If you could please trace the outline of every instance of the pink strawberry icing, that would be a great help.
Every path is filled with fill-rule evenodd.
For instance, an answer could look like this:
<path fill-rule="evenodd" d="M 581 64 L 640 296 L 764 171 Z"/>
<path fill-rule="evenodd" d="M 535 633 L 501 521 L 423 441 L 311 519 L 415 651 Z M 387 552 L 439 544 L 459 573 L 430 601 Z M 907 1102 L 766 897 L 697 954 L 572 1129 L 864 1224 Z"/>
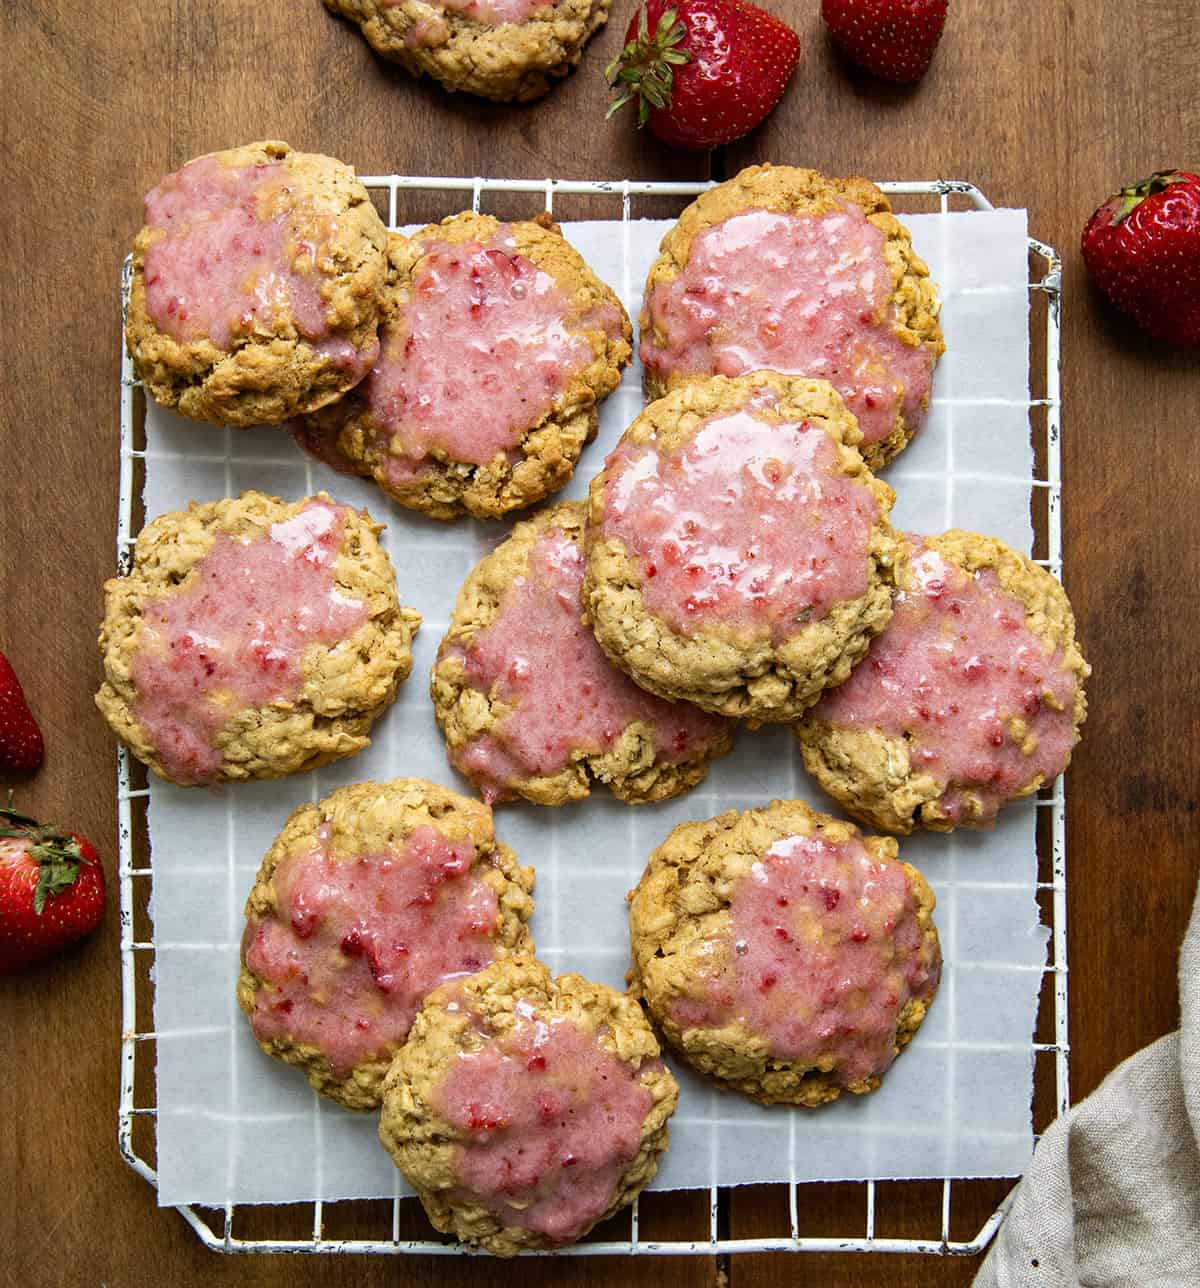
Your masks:
<path fill-rule="evenodd" d="M 330 333 L 322 289 L 329 275 L 321 267 L 337 229 L 337 216 L 302 208 L 288 190 L 295 181 L 283 159 L 235 167 L 214 154 L 196 159 L 162 180 L 145 198 L 145 224 L 158 235 L 145 249 L 144 275 L 148 314 L 159 329 L 182 343 L 209 339 L 218 349 L 233 349 L 255 333 L 271 334 L 291 324 L 335 365 L 360 375 L 374 362 L 379 347 L 374 339 L 360 352 L 347 338 Z"/>
<path fill-rule="evenodd" d="M 213 778 L 223 758 L 215 740 L 219 730 L 238 712 L 296 700 L 304 683 L 303 658 L 313 645 L 333 646 L 351 636 L 369 616 L 366 604 L 346 596 L 335 583 L 335 565 L 343 544 L 346 509 L 316 498 L 291 518 L 274 524 L 264 536 L 245 542 L 219 531 L 211 547 L 179 588 L 146 601 L 131 673 L 137 694 L 133 711 L 174 782 L 196 784 Z"/>
<path fill-rule="evenodd" d="M 439 5 L 449 12 L 458 13 L 474 21 L 489 25 L 499 25 L 505 23 L 521 23 L 526 21 L 537 11 L 552 8 L 557 0 L 439 0 Z"/>
<path fill-rule="evenodd" d="M 431 454 L 479 466 L 515 454 L 525 433 L 541 422 L 573 376 L 593 360 L 593 346 L 582 332 L 567 323 L 572 301 L 554 279 L 517 251 L 508 230 L 502 228 L 490 243 L 467 242 L 452 244 L 432 238 L 424 241 L 424 253 L 414 273 L 408 303 L 402 317 L 385 327 L 382 353 L 361 389 L 378 445 L 388 453 L 398 482 L 410 481 Z M 599 326 L 615 335 L 620 333 L 620 317 L 610 308 L 580 322 L 577 326 Z"/>
<path fill-rule="evenodd" d="M 430 7 L 457 14 L 482 25 L 495 26 L 507 23 L 524 23 L 537 11 L 551 9 L 558 0 L 426 0 Z M 416 46 L 441 43 L 446 39 L 445 31 L 439 32 L 433 25 L 434 20 L 421 18 L 415 26 L 426 25 L 410 43 Z M 386 7 L 397 7 L 407 0 L 385 0 Z"/>
<path fill-rule="evenodd" d="M 340 474 L 356 476 L 364 472 L 360 465 L 341 450 L 339 440 L 343 427 L 342 423 L 330 423 L 310 416 L 291 423 L 288 427 L 296 444 L 316 459 Z"/>
<path fill-rule="evenodd" d="M 671 1017 L 684 1029 L 717 1028 L 736 1023 L 769 1041 L 771 1056 L 830 1072 L 842 1087 L 882 1073 L 892 1064 L 898 1019 L 910 999 L 931 1001 L 940 979 L 941 953 L 924 942 L 908 874 L 900 862 L 885 862 L 869 854 L 857 836 L 838 843 L 814 834 L 787 836 L 775 842 L 733 890 L 726 968 L 674 1003 Z"/>
<path fill-rule="evenodd" d="M 437 14 L 420 16 L 404 34 L 404 45 L 411 49 L 428 48 L 444 44 L 448 41 L 451 33 L 450 27 L 443 17 Z M 388 7 L 393 7 L 404 0 L 386 0 Z"/>
<path fill-rule="evenodd" d="M 549 528 L 539 536 L 529 555 L 528 572 L 511 585 L 492 624 L 464 646 L 454 643 L 448 652 L 464 658 L 467 682 L 473 689 L 490 694 L 511 708 L 492 733 L 476 737 L 450 756 L 456 768 L 473 780 L 489 804 L 503 797 L 516 781 L 558 773 L 579 753 L 598 754 L 609 750 L 631 723 L 647 725 L 655 740 L 657 757 L 670 764 L 698 758 L 722 736 L 727 723 L 686 703 L 671 703 L 646 693 L 611 665 L 580 618 L 579 597 L 585 563 L 582 549 L 559 528 Z"/>
<path fill-rule="evenodd" d="M 678 631 L 689 635 L 710 623 L 726 623 L 756 631 L 767 628 L 781 641 L 826 614 L 835 602 L 859 597 L 868 591 L 871 536 L 880 508 L 868 486 L 841 472 L 837 447 L 824 431 L 810 423 L 781 420 L 762 405 L 711 417 L 679 448 L 670 452 L 624 440 L 610 456 L 601 536 L 621 540 L 637 564 L 645 606 Z"/>
<path fill-rule="evenodd" d="M 640 1074 L 605 1050 L 596 1038 L 565 1018 L 542 1018 L 528 1001 L 517 1001 L 517 1025 L 499 1037 L 485 1035 L 480 1049 L 461 1054 L 435 1090 L 434 1106 L 465 1138 L 458 1160 L 458 1201 L 478 1201 L 508 1226 L 534 1231 L 556 1244 L 574 1241 L 602 1216 L 615 1197 L 622 1169 L 639 1153 L 642 1126 L 654 1100 L 638 1080 Z"/>
<path fill-rule="evenodd" d="M 404 841 L 380 853 L 335 856 L 325 835 L 316 849 L 287 856 L 275 870 L 276 916 L 248 921 L 242 943 L 245 965 L 260 981 L 250 1022 L 259 1040 L 287 1039 L 313 1045 L 326 1057 L 335 1076 L 345 1078 L 356 1065 L 386 1057 L 402 1043 L 427 993 L 443 982 L 473 973 L 493 960 L 498 911 L 496 895 L 477 870 L 475 846 L 468 840 L 453 841 L 429 824 L 416 828 Z"/>
<path fill-rule="evenodd" d="M 898 313 L 892 301 L 892 273 L 884 255 L 885 238 L 854 202 L 843 202 L 840 208 L 819 216 L 797 216 L 758 209 L 745 211 L 706 229 L 694 239 L 685 268 L 676 279 L 656 285 L 646 304 L 652 327 L 666 336 L 660 345 L 649 326 L 643 332 L 640 355 L 648 371 L 664 378 L 677 374 L 716 374 L 734 376 L 760 369 L 824 379 L 833 384 L 857 419 L 866 445 L 882 440 L 893 431 L 898 407 L 911 428 L 920 424 L 931 386 L 934 356 L 927 346 L 908 346 L 895 334 Z"/>
<path fill-rule="evenodd" d="M 912 771 L 931 774 L 946 789 L 939 804 L 953 822 L 962 819 L 965 792 L 971 793 L 983 822 L 994 818 L 1000 806 L 1037 780 L 1050 781 L 1066 768 L 1075 740 L 1073 712 L 1078 679 L 1065 665 L 1064 654 L 1028 629 L 1024 604 L 1003 589 L 994 570 L 984 569 L 972 576 L 911 537 L 917 551 L 911 562 L 914 587 L 896 592 L 894 617 L 846 683 L 825 695 L 813 710 L 813 717 L 836 728 L 878 729 L 889 736 L 907 738 Z"/>

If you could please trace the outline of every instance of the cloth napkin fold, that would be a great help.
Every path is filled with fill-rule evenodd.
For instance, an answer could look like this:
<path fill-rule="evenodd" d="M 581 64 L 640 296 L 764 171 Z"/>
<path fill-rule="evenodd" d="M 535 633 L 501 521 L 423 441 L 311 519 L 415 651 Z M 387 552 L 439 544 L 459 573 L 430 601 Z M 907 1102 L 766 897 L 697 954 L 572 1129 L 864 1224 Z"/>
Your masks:
<path fill-rule="evenodd" d="M 1200 1283 L 1200 895 L 1199 891 L 1180 956 L 1181 1027 L 1120 1064 L 1095 1092 L 1047 1129 L 994 1245 L 975 1280 L 975 1288 L 1024 1288 L 1028 1285 L 1129 1285 L 1138 1288 L 1196 1288 Z"/>

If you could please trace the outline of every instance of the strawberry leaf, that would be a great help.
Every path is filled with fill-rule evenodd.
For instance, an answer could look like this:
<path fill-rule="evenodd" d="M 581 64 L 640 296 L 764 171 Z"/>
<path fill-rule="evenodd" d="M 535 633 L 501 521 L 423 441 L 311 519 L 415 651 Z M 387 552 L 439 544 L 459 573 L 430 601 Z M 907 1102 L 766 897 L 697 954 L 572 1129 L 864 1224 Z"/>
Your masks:
<path fill-rule="evenodd" d="M 606 119 L 611 118 L 616 112 L 633 98 L 633 92 L 631 88 L 626 87 L 621 89 L 617 95 L 610 104 L 606 114 Z"/>
<path fill-rule="evenodd" d="M 37 915 L 42 915 L 47 897 L 60 895 L 73 886 L 78 879 L 80 864 L 62 856 L 41 860 L 39 880 L 34 895 L 34 908 Z"/>
<path fill-rule="evenodd" d="M 1182 181 L 1183 176 L 1176 170 L 1156 172 L 1147 178 L 1121 189 L 1119 203 L 1110 222 L 1111 226 L 1119 225 L 1147 198 L 1167 189 L 1174 183 Z"/>
<path fill-rule="evenodd" d="M 39 878 L 34 895 L 34 908 L 38 916 L 42 914 L 47 897 L 59 895 L 77 882 L 81 865 L 92 865 L 92 860 L 86 857 L 80 842 L 76 836 L 60 834 L 13 809 L 11 799 L 8 807 L 0 806 L 0 819 L 8 826 L 0 826 L 0 836 L 25 840 L 31 843 L 28 853 L 30 859 L 39 865 Z"/>
<path fill-rule="evenodd" d="M 687 36 L 687 28 L 674 8 L 665 10 L 658 19 L 654 32 L 650 32 L 647 5 L 642 5 L 638 12 L 636 37 L 628 42 L 616 58 L 605 68 L 605 79 L 618 91 L 606 114 L 606 120 L 628 102 L 637 99 L 639 127 L 645 125 L 652 110 L 669 108 L 674 82 L 674 68 L 692 60 L 689 51 L 677 47 Z"/>

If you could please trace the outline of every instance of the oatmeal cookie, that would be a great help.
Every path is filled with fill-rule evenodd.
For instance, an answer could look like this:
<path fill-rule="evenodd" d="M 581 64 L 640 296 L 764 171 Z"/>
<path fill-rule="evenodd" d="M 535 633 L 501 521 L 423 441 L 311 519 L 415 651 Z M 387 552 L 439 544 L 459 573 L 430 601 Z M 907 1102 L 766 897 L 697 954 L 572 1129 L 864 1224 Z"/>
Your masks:
<path fill-rule="evenodd" d="M 872 469 L 879 469 L 907 445 L 927 411 L 934 365 L 944 349 L 937 290 L 881 189 L 863 178 L 830 179 L 810 169 L 755 165 L 697 198 L 665 237 L 646 284 L 640 330 L 648 396 L 657 397 L 689 377 L 706 374 L 736 376 L 759 368 L 828 380 L 839 391 L 862 432 L 861 454 Z"/>
<path fill-rule="evenodd" d="M 511 851 L 496 840 L 489 808 L 421 779 L 398 779 L 383 783 L 362 783 L 336 790 L 320 802 L 296 808 L 264 858 L 247 902 L 237 997 L 264 1052 L 303 1070 L 313 1088 L 355 1111 L 378 1107 L 385 1075 L 427 994 L 447 980 L 473 973 L 497 959 L 534 952 L 526 924 L 532 912 L 533 869 L 519 867 Z"/>
<path fill-rule="evenodd" d="M 546 94 L 552 83 L 578 65 L 586 40 L 607 21 L 611 0 L 330 0 L 323 0 L 330 11 L 358 23 L 365 38 L 379 54 L 404 66 L 413 75 L 427 74 L 450 91 L 464 91 L 496 101 L 529 101 Z"/>
<path fill-rule="evenodd" d="M 380 296 L 387 272 L 386 229 L 351 168 L 327 156 L 294 152 L 286 143 L 267 141 L 201 156 L 162 180 L 145 198 L 145 225 L 134 240 L 126 341 L 138 376 L 158 403 L 191 418 L 240 427 L 277 423 L 332 402 L 361 380 L 377 358 Z"/>
<path fill-rule="evenodd" d="M 462 213 L 408 237 L 392 236 L 389 257 L 395 276 L 385 306 L 381 355 L 371 375 L 346 399 L 307 421 L 307 431 L 336 444 L 342 456 L 401 504 L 442 520 L 470 515 L 492 519 L 544 499 L 568 482 L 583 448 L 597 433 L 599 403 L 615 389 L 631 356 L 629 321 L 615 294 L 597 278 L 550 220 L 504 224 L 489 216 Z"/>
<path fill-rule="evenodd" d="M 760 1101 L 817 1107 L 848 1091 L 859 1095 L 875 1090 L 900 1050 L 913 1039 L 937 990 L 941 965 L 932 891 L 918 870 L 900 860 L 895 839 L 865 836 L 854 826 L 812 811 L 800 801 L 775 801 L 768 807 L 677 826 L 652 856 L 631 900 L 632 984 L 671 1046 L 699 1071 Z"/>
<path fill-rule="evenodd" d="M 796 727 L 806 767 L 851 816 L 888 831 L 906 834 L 918 826 L 946 832 L 957 826 L 989 826 L 1003 804 L 1032 794 L 1066 769 L 1087 711 L 1083 683 L 1091 672 L 1076 642 L 1072 610 L 1063 588 L 1051 574 L 997 539 L 955 529 L 934 537 L 905 536 L 898 544 L 894 616 L 847 682 L 824 696 Z"/>
<path fill-rule="evenodd" d="M 240 496 L 162 515 L 146 526 L 137 540 L 130 572 L 105 584 L 106 612 L 99 639 L 105 677 L 95 700 L 117 737 L 159 775 L 181 785 L 285 776 L 354 754 L 369 744 L 368 732 L 411 670 L 411 641 L 421 621 L 418 612 L 400 605 L 391 566 L 370 516 L 337 504 L 324 493 L 292 503 L 249 490 Z"/>
<path fill-rule="evenodd" d="M 611 660 L 651 692 L 749 722 L 795 720 L 826 688 L 842 681 L 890 616 L 891 489 L 871 476 L 856 449 L 858 428 L 829 383 L 760 372 L 734 379 L 715 377 L 686 383 L 646 408 L 625 434 L 591 486 L 583 605 L 599 643 Z"/>
<path fill-rule="evenodd" d="M 668 1142 L 668 1121 L 676 1106 L 679 1086 L 661 1061 L 658 1043 L 635 999 L 573 974 L 553 978 L 541 962 L 513 957 L 495 963 L 473 977 L 440 988 L 428 997 L 384 1083 L 380 1137 L 438 1229 L 499 1256 L 571 1243 L 632 1200 L 653 1177 Z"/>
<path fill-rule="evenodd" d="M 515 527 L 513 535 L 474 569 L 461 591 L 432 675 L 431 694 L 453 767 L 472 780 L 488 803 L 520 797 L 551 807 L 588 796 L 592 780 L 606 784 L 618 798 L 629 803 L 663 800 L 689 790 L 705 776 L 710 761 L 731 748 L 729 723 L 686 703 L 671 703 L 645 692 L 610 664 L 581 620 L 579 601 L 584 562 L 582 542 L 586 506 L 567 501 Z"/>

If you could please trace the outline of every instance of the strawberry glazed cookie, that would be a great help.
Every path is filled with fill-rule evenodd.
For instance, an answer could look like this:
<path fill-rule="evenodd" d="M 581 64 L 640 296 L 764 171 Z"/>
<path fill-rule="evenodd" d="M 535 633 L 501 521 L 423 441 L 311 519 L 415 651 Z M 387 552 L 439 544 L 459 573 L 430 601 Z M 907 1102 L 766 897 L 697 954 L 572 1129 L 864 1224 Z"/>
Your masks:
<path fill-rule="evenodd" d="M 624 435 L 591 487 L 583 607 L 603 651 L 641 686 L 670 700 L 688 700 L 711 712 L 755 722 L 795 720 L 826 688 L 841 682 L 891 615 L 890 574 L 893 540 L 887 518 L 894 493 L 867 470 L 856 448 L 858 429 L 829 383 L 760 372 L 735 379 L 716 377 L 687 383 L 646 408 Z"/>
<path fill-rule="evenodd" d="M 137 374 L 156 401 L 191 418 L 240 427 L 277 423 L 332 402 L 362 379 L 378 356 L 379 297 L 386 275 L 386 229 L 351 168 L 327 156 L 294 152 L 285 142 L 262 142 L 199 157 L 165 178 L 145 197 L 145 225 L 134 240 L 126 340 Z"/>
<path fill-rule="evenodd" d="M 652 855 L 631 900 L 632 985 L 671 1046 L 697 1070 L 760 1101 L 817 1107 L 848 1091 L 858 1095 L 875 1090 L 897 1055 L 917 1033 L 936 992 L 942 967 L 939 940 L 932 920 L 935 898 L 919 871 L 899 859 L 895 839 L 865 836 L 851 825 L 814 812 L 800 801 L 774 802 L 769 807 L 678 826 Z"/>
<path fill-rule="evenodd" d="M 358 23 L 365 38 L 380 55 L 399 63 L 413 75 L 427 74 L 450 91 L 465 91 L 496 101 L 530 101 L 545 94 L 552 83 L 578 65 L 586 40 L 607 21 L 611 0 L 323 0 L 328 10 Z"/>
<path fill-rule="evenodd" d="M 510 957 L 459 983 L 445 985 L 429 996 L 384 1083 L 380 1139 L 421 1200 L 433 1225 L 462 1241 L 501 1256 L 570 1244 L 634 1199 L 656 1173 L 678 1097 L 678 1084 L 662 1063 L 658 1042 L 635 999 L 572 974 L 553 978 L 540 962 Z"/>
<path fill-rule="evenodd" d="M 476 567 L 463 587 L 433 672 L 431 690 L 437 720 L 446 738 L 451 764 L 472 781 L 488 803 L 520 796 L 542 805 L 559 805 L 588 796 L 592 779 L 606 784 L 619 799 L 632 803 L 667 799 L 691 788 L 705 776 L 710 760 L 729 751 L 732 731 L 726 721 L 686 703 L 672 703 L 645 692 L 610 664 L 581 620 L 579 597 L 584 568 L 582 545 L 585 504 L 567 501 L 517 526 L 511 537 Z"/>
<path fill-rule="evenodd" d="M 363 783 L 339 789 L 318 803 L 299 806 L 266 854 L 247 902 L 237 997 L 264 1052 L 304 1070 L 312 1087 L 353 1111 L 378 1107 L 384 1078 L 427 994 L 443 982 L 466 976 L 511 953 L 533 953 L 526 924 L 532 912 L 533 869 L 519 867 L 509 849 L 495 839 L 490 809 L 419 778 L 384 783 Z"/>
<path fill-rule="evenodd" d="M 391 566 L 370 516 L 337 504 L 323 493 L 291 504 L 255 491 L 158 517 L 138 535 L 131 572 L 105 583 L 106 613 L 99 637 L 105 677 L 95 700 L 117 737 L 159 775 L 182 786 L 285 776 L 355 754 L 369 744 L 368 732 L 411 670 L 411 643 L 421 616 L 400 604 Z"/>
<path fill-rule="evenodd" d="M 306 422 L 300 441 L 326 460 L 333 444 L 353 468 L 371 476 L 397 502 L 441 520 L 468 514 L 490 519 L 541 500 L 568 482 L 584 446 L 597 432 L 599 403 L 615 389 L 631 356 L 631 326 L 618 300 L 549 221 L 502 224 L 490 216 L 463 213 L 389 243 L 395 282 L 386 302 L 381 355 L 368 379 L 348 398 Z"/>
<path fill-rule="evenodd" d="M 1087 711 L 1083 682 L 1091 672 L 1075 641 L 1074 618 L 1064 590 L 1053 576 L 999 540 L 953 529 L 937 537 L 906 536 L 898 542 L 894 616 L 848 681 L 824 696 L 796 727 L 806 767 L 851 816 L 888 831 L 906 834 L 918 825 L 937 830 L 990 825 L 1003 804 L 1032 794 L 1066 769 Z"/>
<path fill-rule="evenodd" d="M 812 170 L 766 165 L 747 168 L 731 180 L 699 196 L 665 237 L 647 280 L 640 329 L 647 393 L 651 398 L 698 374 L 738 375 L 761 368 L 827 380 L 838 390 L 862 432 L 860 451 L 870 468 L 881 468 L 907 445 L 927 411 L 934 365 L 944 349 L 936 288 L 882 191 L 863 178 L 829 179 Z"/>

